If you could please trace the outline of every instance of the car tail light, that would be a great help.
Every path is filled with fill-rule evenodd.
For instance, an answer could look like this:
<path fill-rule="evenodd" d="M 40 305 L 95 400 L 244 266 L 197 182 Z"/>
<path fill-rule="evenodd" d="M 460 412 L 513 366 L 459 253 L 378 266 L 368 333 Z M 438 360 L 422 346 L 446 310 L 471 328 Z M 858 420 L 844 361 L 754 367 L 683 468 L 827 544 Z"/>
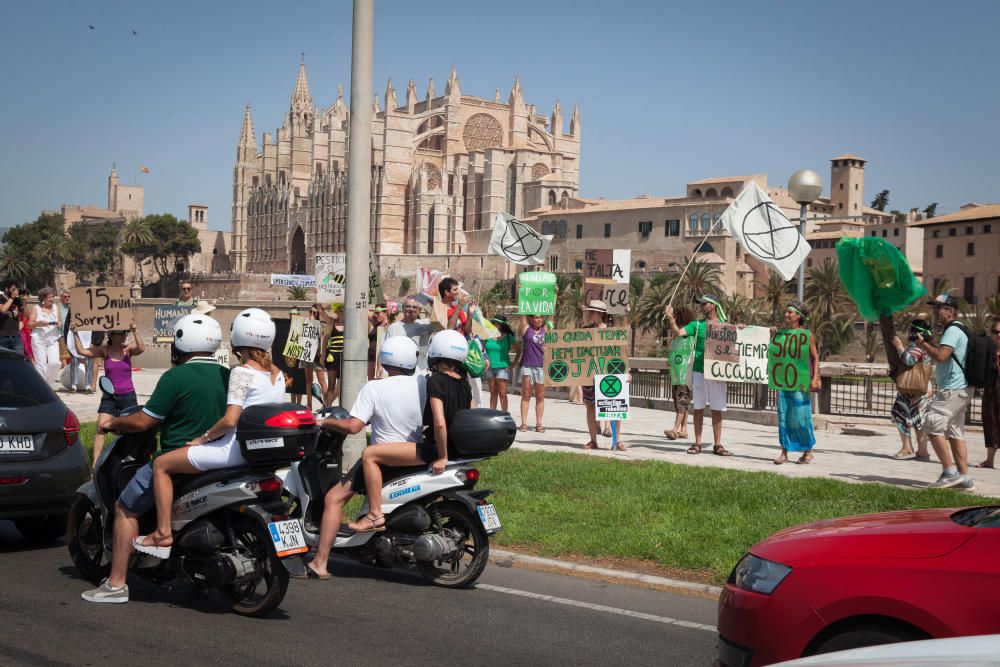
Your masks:
<path fill-rule="evenodd" d="M 75 445 L 79 440 L 80 424 L 78 419 L 74 413 L 68 409 L 64 421 L 64 436 L 68 447 Z"/>
<path fill-rule="evenodd" d="M 282 487 L 282 482 L 277 476 L 264 479 L 258 480 L 258 486 L 261 493 L 278 493 Z"/>
<path fill-rule="evenodd" d="M 292 410 L 279 413 L 269 418 L 265 421 L 265 425 L 270 427 L 285 428 L 301 428 L 315 426 L 316 424 L 315 418 L 311 412 L 307 410 Z"/>
<path fill-rule="evenodd" d="M 28 479 L 27 477 L 19 476 L 17 477 L 0 477 L 0 485 L 18 485 L 26 483 Z"/>

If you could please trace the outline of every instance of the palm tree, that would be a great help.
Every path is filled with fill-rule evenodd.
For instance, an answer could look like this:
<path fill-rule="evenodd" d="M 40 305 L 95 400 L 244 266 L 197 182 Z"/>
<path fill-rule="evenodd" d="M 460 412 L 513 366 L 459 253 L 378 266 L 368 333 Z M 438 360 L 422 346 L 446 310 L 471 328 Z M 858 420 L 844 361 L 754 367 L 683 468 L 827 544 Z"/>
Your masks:
<path fill-rule="evenodd" d="M 965 308 L 964 321 L 972 333 L 981 334 L 985 334 L 990 325 L 993 318 L 989 308 L 985 305 L 980 304 L 972 308 Z"/>
<path fill-rule="evenodd" d="M 825 359 L 830 355 L 839 353 L 852 342 L 854 335 L 854 325 L 856 317 L 854 313 L 840 314 L 828 320 L 818 320 L 813 328 L 821 361 Z"/>
<path fill-rule="evenodd" d="M 890 191 L 888 189 L 884 189 L 877 194 L 871 203 L 871 208 L 881 211 L 884 211 L 889 202 L 889 195 Z"/>
<path fill-rule="evenodd" d="M 823 322 L 832 320 L 835 314 L 844 312 L 851 304 L 850 300 L 840 280 L 837 265 L 828 257 L 821 266 L 809 268 L 804 292 L 806 304 L 812 312 L 813 320 Z"/>
<path fill-rule="evenodd" d="M 996 319 L 1000 319 L 1000 294 L 993 297 L 989 297 L 984 300 L 985 305 L 989 311 L 991 316 Z"/>
<path fill-rule="evenodd" d="M 696 257 L 691 262 L 686 272 L 682 274 L 670 274 L 665 283 L 670 286 L 671 292 L 676 288 L 676 294 L 672 305 L 686 305 L 691 303 L 695 297 L 707 293 L 713 293 L 718 294 L 724 291 L 721 286 L 722 280 L 722 274 L 720 268 Z"/>
<path fill-rule="evenodd" d="M 754 299 L 738 294 L 722 296 L 722 306 L 729 322 L 750 325 L 757 325 L 760 318 L 760 304 Z"/>
<path fill-rule="evenodd" d="M 668 281 L 662 281 L 656 284 L 651 284 L 644 292 L 638 302 L 632 305 L 631 310 L 632 322 L 640 332 L 661 331 L 663 324 L 663 308 L 669 301 L 673 288 Z"/>
<path fill-rule="evenodd" d="M 877 354 L 882 345 L 882 339 L 878 327 L 873 323 L 870 322 L 865 324 L 865 335 L 861 342 L 866 361 L 871 364 L 875 361 Z"/>
<path fill-rule="evenodd" d="M 565 328 L 571 328 L 579 325 L 582 311 L 583 299 L 583 277 L 579 274 L 561 274 L 556 277 L 559 290 L 556 303 L 556 312 L 555 317 L 557 326 Z"/>
<path fill-rule="evenodd" d="M 788 282 L 784 280 L 780 274 L 769 271 L 767 281 L 754 280 L 754 284 L 763 291 L 762 301 L 770 308 L 770 316 L 772 323 L 778 322 L 780 316 L 783 309 L 783 303 L 787 294 Z"/>
<path fill-rule="evenodd" d="M 48 272 L 43 269 L 47 279 L 46 282 L 54 282 L 55 274 L 63 268 L 70 257 L 69 243 L 71 243 L 67 237 L 54 236 L 54 237 L 42 239 L 35 247 L 36 258 L 38 259 L 43 267 L 48 267 Z"/>
<path fill-rule="evenodd" d="M 289 300 L 298 301 L 305 301 L 308 297 L 308 288 L 300 285 L 286 287 Z"/>
<path fill-rule="evenodd" d="M 30 269 L 29 265 L 26 260 L 13 253 L 5 247 L 0 247 L 0 275 L 11 278 L 22 280 L 27 276 Z"/>
<path fill-rule="evenodd" d="M 151 227 L 145 218 L 132 218 L 123 225 L 119 233 L 118 243 L 123 253 L 131 258 L 138 268 L 140 285 L 144 285 L 144 277 L 142 267 L 142 263 L 144 259 L 141 255 L 140 246 L 147 246 L 152 243 L 154 238 Z"/>

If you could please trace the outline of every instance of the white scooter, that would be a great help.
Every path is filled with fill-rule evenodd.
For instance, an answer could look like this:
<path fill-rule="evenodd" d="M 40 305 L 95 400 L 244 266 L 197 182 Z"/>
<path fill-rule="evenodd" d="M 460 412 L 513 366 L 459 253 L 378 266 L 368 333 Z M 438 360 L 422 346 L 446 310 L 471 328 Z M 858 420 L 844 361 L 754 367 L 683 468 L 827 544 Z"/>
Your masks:
<path fill-rule="evenodd" d="M 390 567 L 414 567 L 429 581 L 444 588 L 468 586 L 482 574 L 489 557 L 489 537 L 502 529 L 495 507 L 485 501 L 492 491 L 475 489 L 480 473 L 472 464 L 498 454 L 512 446 L 516 432 L 516 424 L 509 413 L 486 409 L 460 410 L 449 427 L 449 441 L 464 458 L 449 462 L 444 472 L 435 476 L 426 465 L 406 468 L 383 468 L 382 509 L 385 519 L 385 532 L 354 532 L 343 525 L 335 540 L 332 553 L 345 555 L 364 562 Z M 313 549 L 318 542 L 326 492 L 340 480 L 342 448 L 345 436 L 324 430 L 313 453 L 277 474 L 283 477 L 293 517 L 301 519 L 306 543 Z M 316 417 L 348 418 L 349 414 L 342 407 L 323 409 Z M 369 505 L 366 498 L 358 517 L 367 515 Z"/>

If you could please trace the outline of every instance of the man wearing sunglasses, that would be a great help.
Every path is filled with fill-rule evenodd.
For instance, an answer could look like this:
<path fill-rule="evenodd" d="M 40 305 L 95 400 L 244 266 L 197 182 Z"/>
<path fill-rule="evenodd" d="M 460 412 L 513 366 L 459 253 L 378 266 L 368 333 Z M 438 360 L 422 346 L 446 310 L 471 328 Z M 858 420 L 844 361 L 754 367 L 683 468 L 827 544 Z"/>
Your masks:
<path fill-rule="evenodd" d="M 193 290 L 191 282 L 184 281 L 181 285 L 180 289 L 181 293 L 180 297 L 175 302 L 175 306 L 184 306 L 193 307 L 197 306 L 199 302 L 197 297 L 193 296 Z"/>
<path fill-rule="evenodd" d="M 405 336 L 410 338 L 417 346 L 419 353 L 417 360 L 417 374 L 427 371 L 426 353 L 432 328 L 430 321 L 425 319 L 418 319 L 421 313 L 421 305 L 414 298 L 407 298 L 403 306 L 403 320 L 392 323 L 387 329 L 386 338 L 397 336 Z"/>

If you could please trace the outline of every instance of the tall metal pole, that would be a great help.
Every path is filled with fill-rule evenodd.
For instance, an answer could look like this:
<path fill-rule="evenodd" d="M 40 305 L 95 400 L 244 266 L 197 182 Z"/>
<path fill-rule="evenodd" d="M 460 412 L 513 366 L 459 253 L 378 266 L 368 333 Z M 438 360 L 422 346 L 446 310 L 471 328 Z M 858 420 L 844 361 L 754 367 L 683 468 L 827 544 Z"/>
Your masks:
<path fill-rule="evenodd" d="M 800 264 L 798 273 L 797 298 L 800 302 L 804 300 L 805 260 Z M 799 230 L 802 238 L 806 238 L 806 223 L 807 203 L 800 203 Z"/>
<path fill-rule="evenodd" d="M 353 0 L 352 58 L 348 169 L 348 208 L 346 238 L 345 337 L 343 356 L 341 404 L 348 409 L 352 407 L 361 388 L 367 380 L 369 281 L 371 169 L 372 72 L 373 52 L 373 0 Z M 365 438 L 362 433 L 347 439 L 344 448 L 342 465 L 347 469 L 359 459 L 365 446 Z"/>

